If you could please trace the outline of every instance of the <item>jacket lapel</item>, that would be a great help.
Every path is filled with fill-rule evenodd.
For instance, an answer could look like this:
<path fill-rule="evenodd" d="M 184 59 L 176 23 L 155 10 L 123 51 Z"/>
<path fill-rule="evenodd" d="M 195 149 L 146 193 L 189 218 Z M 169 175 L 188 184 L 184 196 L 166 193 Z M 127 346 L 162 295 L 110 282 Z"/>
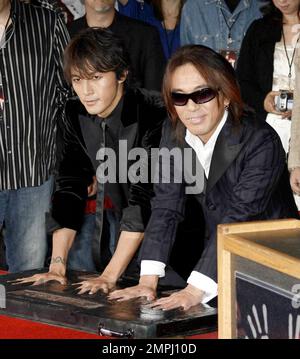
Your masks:
<path fill-rule="evenodd" d="M 229 116 L 223 128 L 220 133 L 216 142 L 212 158 L 207 185 L 206 191 L 209 192 L 221 177 L 230 165 L 235 159 L 243 146 L 243 142 L 240 142 L 242 133 L 243 126 L 234 126 L 232 121 Z"/>
<path fill-rule="evenodd" d="M 120 129 L 119 136 L 119 140 L 127 140 L 127 145 L 128 151 L 133 148 L 136 139 L 137 133 L 138 122 L 139 110 L 139 106 L 135 95 L 133 91 L 129 91 L 125 95 L 124 99 L 124 103 L 122 111 L 121 118 L 122 125 Z"/>

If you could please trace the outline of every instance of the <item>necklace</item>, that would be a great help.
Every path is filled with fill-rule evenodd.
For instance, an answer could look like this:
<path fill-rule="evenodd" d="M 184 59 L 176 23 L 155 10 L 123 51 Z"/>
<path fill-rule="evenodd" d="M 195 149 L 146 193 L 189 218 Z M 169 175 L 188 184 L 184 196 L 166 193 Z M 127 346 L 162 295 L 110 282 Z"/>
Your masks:
<path fill-rule="evenodd" d="M 290 86 L 291 81 L 292 73 L 291 75 L 292 67 L 296 50 L 300 34 L 298 37 L 294 48 L 293 51 L 291 61 L 288 55 L 286 44 L 285 37 L 283 29 L 282 30 L 282 35 L 284 48 L 286 57 L 288 62 L 289 70 L 288 76 L 289 78 L 289 88 Z"/>
<path fill-rule="evenodd" d="M 232 29 L 239 17 L 241 13 L 241 12 L 235 17 L 237 18 L 231 20 L 232 24 L 230 26 L 228 23 L 224 14 L 223 9 L 220 8 L 224 21 L 228 29 L 227 46 L 228 47 L 235 41 L 232 38 L 231 33 Z"/>

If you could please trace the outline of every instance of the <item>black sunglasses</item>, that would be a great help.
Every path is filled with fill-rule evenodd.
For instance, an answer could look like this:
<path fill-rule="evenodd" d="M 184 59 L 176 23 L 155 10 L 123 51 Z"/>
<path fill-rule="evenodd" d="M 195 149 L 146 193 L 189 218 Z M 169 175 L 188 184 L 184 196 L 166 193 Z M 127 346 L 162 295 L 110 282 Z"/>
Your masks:
<path fill-rule="evenodd" d="M 202 104 L 210 101 L 215 98 L 218 92 L 218 91 L 208 87 L 207 88 L 203 88 L 199 90 L 189 94 L 180 93 L 172 92 L 171 95 L 172 101 L 175 106 L 182 106 L 186 105 L 189 99 L 192 99 L 193 102 L 197 104 Z"/>

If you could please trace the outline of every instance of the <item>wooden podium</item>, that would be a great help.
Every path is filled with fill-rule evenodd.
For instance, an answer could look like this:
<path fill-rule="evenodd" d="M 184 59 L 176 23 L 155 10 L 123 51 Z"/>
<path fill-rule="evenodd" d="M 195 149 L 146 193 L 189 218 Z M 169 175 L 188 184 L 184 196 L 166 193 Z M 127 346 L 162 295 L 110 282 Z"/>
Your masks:
<path fill-rule="evenodd" d="M 256 339 L 281 338 L 300 339 L 300 221 L 291 219 L 289 220 L 279 220 L 252 222 L 223 225 L 218 225 L 218 285 L 219 289 L 218 302 L 218 324 L 219 338 L 252 338 Z"/>

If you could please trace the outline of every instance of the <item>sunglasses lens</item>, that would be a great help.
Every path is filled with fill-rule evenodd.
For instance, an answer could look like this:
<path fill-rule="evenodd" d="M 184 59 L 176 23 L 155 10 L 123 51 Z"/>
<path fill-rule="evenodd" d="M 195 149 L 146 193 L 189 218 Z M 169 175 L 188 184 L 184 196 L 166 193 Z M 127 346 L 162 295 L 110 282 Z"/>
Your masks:
<path fill-rule="evenodd" d="M 189 96 L 188 94 L 176 93 L 172 92 L 174 93 L 171 93 L 172 100 L 174 105 L 178 106 L 182 106 L 186 105 L 187 102 L 189 98 Z"/>
<path fill-rule="evenodd" d="M 210 101 L 214 98 L 216 97 L 217 93 L 218 92 L 213 89 L 209 88 L 204 88 L 200 90 L 190 94 L 178 93 L 172 92 L 171 95 L 172 100 L 174 105 L 177 106 L 185 106 L 190 98 L 194 103 L 199 104 L 205 103 Z"/>
<path fill-rule="evenodd" d="M 203 88 L 205 89 L 201 89 L 201 90 L 194 93 L 190 96 L 195 103 L 198 104 L 202 104 L 211 101 L 216 95 L 216 91 L 210 88 Z"/>

